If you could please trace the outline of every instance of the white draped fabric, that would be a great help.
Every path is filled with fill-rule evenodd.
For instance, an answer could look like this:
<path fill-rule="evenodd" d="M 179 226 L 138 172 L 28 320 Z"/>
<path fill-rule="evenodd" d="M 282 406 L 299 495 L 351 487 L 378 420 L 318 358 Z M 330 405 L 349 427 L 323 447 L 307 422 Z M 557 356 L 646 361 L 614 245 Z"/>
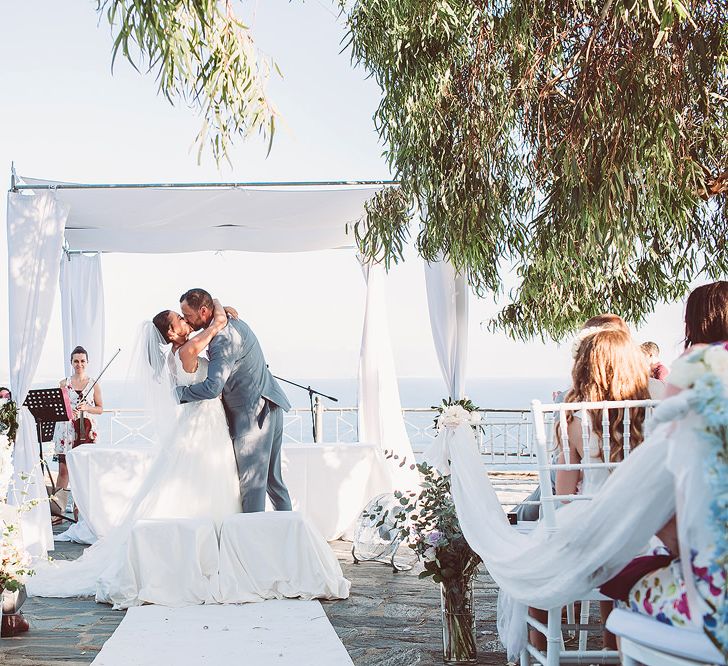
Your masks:
<path fill-rule="evenodd" d="M 9 261 L 9 361 L 11 387 L 14 399 L 20 406 L 25 400 L 40 358 L 52 309 L 59 270 L 59 261 L 62 251 L 63 232 L 69 208 L 57 199 L 54 192 L 46 192 L 31 196 L 10 192 L 8 196 L 7 225 Z M 26 408 L 21 408 L 21 421 L 14 448 L 14 492 L 10 499 L 14 503 L 47 498 L 41 469 L 34 420 Z M 21 523 L 25 547 L 34 556 L 44 556 L 53 546 L 48 503 L 42 500 L 35 508 L 22 514 Z"/>
<path fill-rule="evenodd" d="M 392 479 L 392 488 L 402 490 L 414 488 L 419 485 L 418 471 L 410 469 L 410 464 L 415 464 L 415 457 L 405 428 L 391 347 L 386 307 L 385 270 L 382 264 L 363 264 L 362 268 L 367 287 L 366 305 L 363 328 L 359 370 L 358 416 L 359 439 L 393 453 L 397 458 L 392 457 L 387 460 Z"/>
<path fill-rule="evenodd" d="M 433 338 L 442 374 L 445 381 L 449 396 L 456 400 L 463 398 L 465 394 L 465 374 L 468 344 L 468 288 L 464 275 L 457 273 L 449 260 L 424 264 L 429 314 Z"/>
<path fill-rule="evenodd" d="M 684 422 L 660 424 L 611 476 L 591 502 L 574 502 L 556 511 L 557 530 L 550 533 L 542 521 L 531 534 L 520 534 L 509 524 L 483 466 L 471 426 L 462 424 L 455 428 L 444 428 L 424 457 L 443 473 L 451 473 L 452 494 L 463 533 L 471 546 L 481 557 L 489 573 L 501 589 L 498 613 L 499 633 L 510 658 L 516 659 L 526 641 L 526 605 L 547 609 L 578 599 L 616 574 L 644 548 L 650 538 L 673 515 L 676 506 L 672 475 L 666 464 L 671 448 L 678 447 L 691 452 L 697 436 Z M 665 420 L 681 395 L 661 403 L 655 412 L 655 423 Z M 693 457 L 693 465 L 701 462 Z"/>
<path fill-rule="evenodd" d="M 73 254 L 64 255 L 61 261 L 60 274 L 61 307 L 62 315 L 64 362 L 70 363 L 71 350 L 80 344 L 88 351 L 88 374 L 95 378 L 103 367 L 104 357 L 105 324 L 104 291 L 100 252 L 93 255 Z"/>
<path fill-rule="evenodd" d="M 352 225 L 364 216 L 364 204 L 382 187 L 341 186 L 337 187 L 259 188 L 252 187 L 59 189 L 56 196 L 71 208 L 64 236 L 71 250 L 84 251 L 150 253 L 192 252 L 206 250 L 239 250 L 255 252 L 295 252 L 349 247 L 354 244 Z M 57 182 L 26 177 L 21 177 L 23 184 L 49 185 Z"/>

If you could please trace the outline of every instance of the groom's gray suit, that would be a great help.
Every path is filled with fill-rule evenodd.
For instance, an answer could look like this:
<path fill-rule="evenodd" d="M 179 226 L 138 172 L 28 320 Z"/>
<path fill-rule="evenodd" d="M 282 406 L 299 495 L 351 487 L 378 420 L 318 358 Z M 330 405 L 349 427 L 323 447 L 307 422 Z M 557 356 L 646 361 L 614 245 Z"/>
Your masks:
<path fill-rule="evenodd" d="M 177 389 L 181 403 L 217 398 L 221 393 L 237 463 L 243 512 L 265 511 L 266 490 L 276 510 L 292 510 L 290 497 L 281 475 L 281 447 L 283 427 L 283 411 L 288 411 L 290 404 L 285 394 L 268 369 L 259 342 L 249 326 L 242 321 L 229 319 L 226 327 L 215 336 L 208 347 L 209 364 L 207 377 L 203 382 Z"/>

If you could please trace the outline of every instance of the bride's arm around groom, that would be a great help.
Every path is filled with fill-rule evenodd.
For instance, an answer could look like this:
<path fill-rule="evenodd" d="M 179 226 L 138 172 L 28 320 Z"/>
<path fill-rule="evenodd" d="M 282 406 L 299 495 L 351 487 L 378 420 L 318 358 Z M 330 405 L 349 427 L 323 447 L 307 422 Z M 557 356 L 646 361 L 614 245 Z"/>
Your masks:
<path fill-rule="evenodd" d="M 254 333 L 246 323 L 239 320 L 231 320 L 212 340 L 208 348 L 209 362 L 207 376 L 202 382 L 177 389 L 181 403 L 222 397 L 237 462 L 243 508 L 244 512 L 264 511 L 266 491 L 276 510 L 291 510 L 290 496 L 281 476 L 280 452 L 283 429 L 283 413 L 291 407 L 285 394 L 269 371 L 261 347 Z M 201 289 L 191 289 L 180 298 L 182 311 L 188 323 L 197 330 L 209 324 L 212 318 L 212 299 L 209 293 Z"/>

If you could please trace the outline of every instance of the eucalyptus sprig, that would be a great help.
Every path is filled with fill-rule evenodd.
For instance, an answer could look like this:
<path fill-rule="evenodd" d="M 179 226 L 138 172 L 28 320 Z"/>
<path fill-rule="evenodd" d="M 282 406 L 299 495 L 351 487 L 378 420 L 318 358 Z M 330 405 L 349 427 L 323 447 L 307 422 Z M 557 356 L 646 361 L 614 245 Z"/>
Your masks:
<path fill-rule="evenodd" d="M 112 66 L 118 56 L 125 57 L 136 70 L 155 73 L 159 92 L 172 104 L 182 103 L 191 106 L 202 116 L 203 122 L 196 139 L 199 160 L 204 147 L 209 148 L 218 164 L 224 159 L 229 160 L 229 150 L 235 135 L 244 138 L 258 132 L 267 139 L 269 152 L 275 131 L 276 112 L 267 95 L 267 81 L 273 72 L 280 73 L 274 63 L 260 54 L 255 46 L 249 27 L 234 14 L 232 1 L 204 0 L 96 0 L 97 11 L 107 18 L 113 33 Z"/>

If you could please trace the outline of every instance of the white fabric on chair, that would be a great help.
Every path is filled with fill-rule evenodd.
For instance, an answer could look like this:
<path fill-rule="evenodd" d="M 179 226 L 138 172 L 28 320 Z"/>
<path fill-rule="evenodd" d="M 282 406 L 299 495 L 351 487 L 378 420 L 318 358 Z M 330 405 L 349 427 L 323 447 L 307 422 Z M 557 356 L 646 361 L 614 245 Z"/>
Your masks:
<path fill-rule="evenodd" d="M 8 195 L 7 222 L 8 247 L 9 341 L 9 363 L 11 387 L 14 399 L 20 406 L 26 398 L 39 362 L 53 306 L 63 240 L 63 231 L 69 212 L 68 206 L 59 202 L 54 192 L 45 192 L 35 195 L 25 195 L 11 191 Z M 39 453 L 34 419 L 26 408 L 20 408 L 20 426 L 16 438 L 13 456 L 15 490 L 8 500 L 18 505 L 25 501 L 44 500 L 47 496 L 39 461 Z M 34 508 L 22 514 L 21 524 L 25 548 L 35 557 L 41 557 L 54 548 L 48 502 L 40 501 Z"/>
<path fill-rule="evenodd" d="M 119 568 L 105 571 L 98 583 L 96 600 L 124 608 L 150 603 L 170 607 L 174 607 L 217 602 L 218 587 L 219 553 L 214 521 L 201 519 L 160 520 L 141 520 L 133 526 L 127 546 L 126 556 L 119 564 Z"/>
<path fill-rule="evenodd" d="M 60 281 L 64 358 L 64 363 L 70 363 L 71 351 L 79 344 L 88 351 L 88 375 L 97 378 L 104 362 L 105 319 L 104 296 L 104 289 L 101 265 L 101 254 L 97 253 L 93 255 L 75 254 L 64 255 L 60 262 Z"/>
<path fill-rule="evenodd" d="M 360 439 L 376 446 L 382 451 L 392 452 L 397 458 L 392 457 L 387 460 L 387 467 L 392 478 L 388 492 L 419 487 L 418 471 L 410 469 L 410 465 L 416 462 L 404 422 L 391 346 L 386 306 L 385 271 L 382 264 L 370 263 L 361 265 L 367 287 L 366 306 L 364 318 L 359 368 L 358 415 L 358 431 Z"/>
<path fill-rule="evenodd" d="M 289 488 L 294 508 L 304 514 L 326 540 L 339 539 L 359 516 L 362 509 L 373 496 L 390 491 L 390 480 L 378 449 L 370 444 L 284 444 L 282 448 L 282 463 L 283 477 Z M 81 513 L 97 536 L 106 536 L 118 525 L 145 475 L 154 457 L 155 447 L 148 445 L 129 446 L 92 444 L 78 447 L 66 456 L 75 500 Z"/>
<path fill-rule="evenodd" d="M 468 286 L 464 275 L 456 273 L 455 268 L 448 260 L 424 264 L 425 277 L 430 323 L 436 351 L 442 374 L 445 381 L 449 396 L 455 400 L 462 399 L 465 394 L 465 375 L 468 345 Z"/>
<path fill-rule="evenodd" d="M 350 583 L 343 576 L 339 562 L 324 539 L 299 513 L 294 511 L 239 514 L 227 518 L 222 525 L 220 537 L 220 591 L 218 600 L 222 603 L 240 603 L 298 597 L 304 599 L 343 599 L 349 596 Z"/>
<path fill-rule="evenodd" d="M 707 664 L 726 664 L 725 660 L 717 649 L 703 632 L 692 627 L 688 628 L 677 628 L 640 614 L 622 609 L 616 609 L 610 613 L 606 626 L 611 632 L 620 637 L 628 638 L 634 642 L 667 654 L 685 658 L 695 662 Z"/>

